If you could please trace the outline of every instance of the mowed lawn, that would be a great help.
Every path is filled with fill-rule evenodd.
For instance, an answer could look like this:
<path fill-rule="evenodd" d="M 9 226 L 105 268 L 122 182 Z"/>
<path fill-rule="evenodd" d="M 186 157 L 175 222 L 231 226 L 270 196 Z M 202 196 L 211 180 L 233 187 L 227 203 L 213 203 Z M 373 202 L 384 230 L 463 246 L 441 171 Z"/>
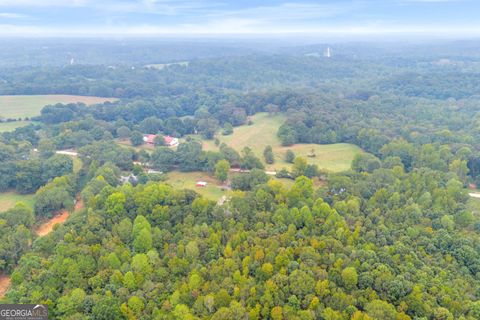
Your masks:
<path fill-rule="evenodd" d="M 205 197 L 205 198 L 216 201 L 220 199 L 224 195 L 225 195 L 229 192 L 221 189 L 221 184 L 218 180 L 204 172 L 185 172 L 173 171 L 166 174 L 167 178 L 166 183 L 177 189 L 188 189 L 193 190 Z M 196 183 L 199 181 L 203 181 L 207 182 L 207 187 L 196 187 Z"/>
<path fill-rule="evenodd" d="M 220 133 L 216 136 L 220 141 L 225 143 L 240 152 L 244 147 L 248 146 L 258 155 L 262 155 L 264 148 L 268 145 L 275 146 L 280 145 L 280 141 L 277 136 L 278 128 L 285 122 L 285 117 L 281 114 L 270 116 L 266 113 L 258 113 L 251 118 L 253 125 L 244 125 L 234 128 L 234 133 L 230 135 L 225 136 Z M 218 150 L 213 141 L 214 140 L 204 142 L 204 150 Z"/>
<path fill-rule="evenodd" d="M 109 98 L 85 96 L 63 95 L 5 95 L 0 97 L 0 117 L 7 118 L 22 118 L 36 116 L 40 114 L 40 111 L 44 106 L 59 103 L 67 104 L 68 103 L 84 103 L 87 105 L 91 105 L 108 101 L 115 101 L 115 98 Z"/>
<path fill-rule="evenodd" d="M 219 133 L 216 136 L 220 141 L 225 143 L 239 152 L 246 146 L 250 147 L 259 158 L 264 162 L 263 152 L 264 148 L 268 145 L 272 146 L 275 158 L 275 163 L 271 165 L 265 164 L 267 170 L 272 171 L 278 170 L 284 168 L 290 169 L 292 165 L 285 161 L 285 154 L 288 149 L 292 150 L 296 156 L 300 156 L 306 158 L 309 164 L 317 164 L 319 168 L 334 172 L 344 171 L 350 169 L 353 158 L 358 154 L 364 152 L 361 148 L 355 145 L 343 143 L 323 145 L 315 144 L 298 144 L 286 147 L 282 146 L 280 141 L 277 136 L 278 128 L 285 122 L 285 118 L 282 114 L 271 116 L 266 113 L 259 113 L 252 117 L 253 124 L 235 127 L 233 135 L 224 136 Z M 204 150 L 209 150 L 216 151 L 218 149 L 213 140 L 203 141 Z M 313 148 L 316 157 L 308 157 Z"/>
<path fill-rule="evenodd" d="M 23 202 L 29 206 L 33 208 L 34 204 L 34 195 L 32 194 L 26 195 L 22 195 L 12 191 L 8 191 L 10 192 L 6 192 L 0 193 L 0 212 L 3 212 L 8 210 L 9 209 L 14 207 L 17 202 Z"/>
<path fill-rule="evenodd" d="M 296 156 L 304 157 L 309 164 L 316 164 L 319 168 L 334 172 L 339 172 L 349 170 L 353 159 L 356 155 L 364 152 L 361 148 L 353 144 L 341 143 L 336 144 L 321 145 L 315 144 L 298 144 L 286 147 L 281 146 L 277 146 L 273 148 L 275 159 L 275 164 L 266 166 L 269 168 L 278 170 L 285 167 L 289 169 L 292 165 L 284 161 L 287 150 L 292 150 Z M 309 157 L 313 151 L 316 157 Z"/>

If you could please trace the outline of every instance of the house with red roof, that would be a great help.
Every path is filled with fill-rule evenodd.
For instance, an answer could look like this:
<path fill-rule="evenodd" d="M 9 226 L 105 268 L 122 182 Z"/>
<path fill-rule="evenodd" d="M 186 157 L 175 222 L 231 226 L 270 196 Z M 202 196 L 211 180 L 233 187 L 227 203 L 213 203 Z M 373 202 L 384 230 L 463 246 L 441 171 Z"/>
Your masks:
<path fill-rule="evenodd" d="M 152 145 L 154 144 L 154 140 L 156 136 L 157 135 L 150 134 L 146 134 L 144 135 L 143 136 L 143 141 L 148 144 L 152 144 Z"/>
<path fill-rule="evenodd" d="M 171 147 L 176 146 L 179 144 L 178 138 L 173 137 L 166 135 L 168 136 L 164 136 L 164 140 L 166 145 Z"/>
<path fill-rule="evenodd" d="M 168 135 L 163 137 L 164 139 L 165 145 L 171 147 L 177 146 L 179 143 L 178 138 L 172 137 Z M 153 145 L 154 145 L 154 142 L 157 135 L 151 134 L 145 134 L 143 137 L 143 141 L 148 144 Z"/>

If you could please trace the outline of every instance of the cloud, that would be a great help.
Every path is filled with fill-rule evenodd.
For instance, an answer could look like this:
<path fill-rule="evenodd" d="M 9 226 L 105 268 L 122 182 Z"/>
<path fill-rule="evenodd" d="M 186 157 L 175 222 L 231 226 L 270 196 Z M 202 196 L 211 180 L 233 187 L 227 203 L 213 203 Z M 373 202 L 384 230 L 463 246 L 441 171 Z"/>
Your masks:
<path fill-rule="evenodd" d="M 355 1 L 346 3 L 324 4 L 308 3 L 304 2 L 300 3 L 287 2 L 274 6 L 264 6 L 250 7 L 233 10 L 226 8 L 220 8 L 209 10 L 202 15 L 203 19 L 195 23 L 183 24 L 182 28 L 190 28 L 193 30 L 200 30 L 204 33 L 209 31 L 214 33 L 221 32 L 239 33 L 274 32 L 288 30 L 306 30 L 306 25 L 313 23 L 317 25 L 326 24 L 328 19 L 336 17 L 353 11 L 360 6 L 360 2 Z"/>
<path fill-rule="evenodd" d="M 138 13 L 161 14 L 168 15 L 180 13 L 181 10 L 187 10 L 207 8 L 212 8 L 221 4 L 220 2 L 201 0 L 113 0 L 52 0 L 0 0 L 0 7 L 22 8 L 39 7 L 46 8 L 50 7 L 61 8 L 73 8 L 78 7 L 89 8 L 93 10 L 100 10 L 104 12 Z"/>
<path fill-rule="evenodd" d="M 426 3 L 424 4 L 431 3 L 437 3 L 435 4 L 442 3 L 453 3 L 464 2 L 464 0 L 397 0 L 397 3 L 402 4 L 411 4 Z"/>
<path fill-rule="evenodd" d="M 91 1 L 87 0 L 0 0 L 0 6 L 7 7 L 73 7 L 84 6 L 88 5 Z"/>
<path fill-rule="evenodd" d="M 374 0 L 300 0 L 276 0 L 267 5 L 265 1 L 249 1 L 235 2 L 229 0 L 0 0 L 0 8 L 7 12 L 0 16 L 3 20 L 10 19 L 9 25 L 0 26 L 0 34 L 18 34 L 23 33 L 65 35 L 85 35 L 110 34 L 144 35 L 187 34 L 293 34 L 297 33 L 358 34 L 370 34 L 447 32 L 452 31 L 463 33 L 478 33 L 477 23 L 467 19 L 462 14 L 462 20 L 446 19 L 440 14 L 441 19 L 433 17 L 418 17 L 407 14 L 422 7 L 424 11 L 435 11 L 426 4 L 458 2 L 473 3 L 469 0 L 392 0 L 388 1 Z M 36 25 L 27 26 L 24 21 L 16 27 L 14 19 L 31 17 L 35 18 Z M 55 8 L 55 15 L 63 15 L 57 20 L 41 15 L 50 7 Z M 451 8 L 444 6 L 437 6 L 444 8 L 443 15 L 451 12 Z M 476 11 L 459 5 L 466 13 Z M 26 14 L 9 13 L 18 11 Z"/>
<path fill-rule="evenodd" d="M 261 6 L 253 7 L 237 10 L 228 11 L 228 10 L 215 12 L 219 15 L 230 16 L 239 16 L 258 17 L 279 20 L 290 20 L 319 18 L 332 17 L 352 11 L 360 6 L 361 2 L 356 1 L 345 3 L 340 2 L 338 3 L 322 4 L 303 2 L 288 2 L 273 6 Z"/>
<path fill-rule="evenodd" d="M 30 17 L 27 15 L 15 13 L 4 12 L 0 12 L 0 19 L 22 19 Z"/>
<path fill-rule="evenodd" d="M 0 24 L 0 36 L 51 36 L 80 37 L 93 35 L 98 36 L 193 36 L 197 35 L 204 36 L 256 36 L 272 36 L 276 35 L 293 36 L 324 36 L 328 37 L 355 36 L 390 36 L 402 35 L 444 37 L 468 36 L 475 37 L 480 36 L 480 27 L 463 27 L 451 28 L 439 26 L 429 27 L 418 26 L 396 27 L 390 27 L 374 25 L 362 26 L 353 25 L 338 27 L 285 27 L 279 26 L 275 27 L 259 25 L 256 20 L 226 19 L 206 24 L 187 24 L 172 26 L 138 25 L 120 27 L 116 26 L 99 28 L 97 27 L 59 28 L 31 26 L 21 26 L 10 24 Z"/>

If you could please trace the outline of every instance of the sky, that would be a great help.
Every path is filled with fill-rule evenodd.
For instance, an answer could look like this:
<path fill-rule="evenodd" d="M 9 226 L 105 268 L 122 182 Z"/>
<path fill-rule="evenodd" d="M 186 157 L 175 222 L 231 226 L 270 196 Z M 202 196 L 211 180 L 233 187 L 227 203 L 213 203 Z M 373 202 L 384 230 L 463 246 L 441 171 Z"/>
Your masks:
<path fill-rule="evenodd" d="M 215 35 L 232 34 L 381 34 L 388 35 L 392 34 L 419 33 L 442 35 L 480 35 L 480 0 L 319 0 L 315 1 L 269 0 L 262 1 L 252 0 L 0 0 L 0 35 L 31 35 L 35 36 L 48 35 L 122 35 L 211 34 Z"/>

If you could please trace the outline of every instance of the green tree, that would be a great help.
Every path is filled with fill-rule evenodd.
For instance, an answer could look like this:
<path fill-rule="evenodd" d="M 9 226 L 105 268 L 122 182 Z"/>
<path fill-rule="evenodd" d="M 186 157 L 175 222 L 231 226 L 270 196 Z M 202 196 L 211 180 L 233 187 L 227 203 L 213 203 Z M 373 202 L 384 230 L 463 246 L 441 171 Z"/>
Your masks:
<path fill-rule="evenodd" d="M 343 270 L 341 274 L 343 283 L 346 288 L 350 290 L 355 288 L 358 282 L 358 275 L 356 269 L 353 267 L 348 267 Z"/>
<path fill-rule="evenodd" d="M 233 126 L 230 124 L 232 123 L 226 122 L 224 125 L 222 133 L 224 135 L 229 135 L 233 133 Z"/>
<path fill-rule="evenodd" d="M 272 148 L 269 144 L 268 146 L 266 146 L 263 153 L 265 160 L 266 163 L 269 164 L 273 164 L 274 162 L 274 156 Z"/>
<path fill-rule="evenodd" d="M 157 146 L 165 146 L 166 144 L 165 145 L 165 140 L 163 135 L 157 134 L 154 139 L 154 145 Z"/>
<path fill-rule="evenodd" d="M 64 316 L 70 316 L 75 313 L 81 310 L 81 306 L 82 306 L 86 296 L 86 294 L 84 290 L 80 288 L 73 289 L 68 295 L 62 297 L 58 300 L 58 304 L 57 308 L 59 313 Z"/>
<path fill-rule="evenodd" d="M 221 160 L 217 162 L 215 166 L 215 177 L 221 181 L 224 182 L 228 179 L 228 173 L 230 169 L 230 163 L 226 160 Z"/>
<path fill-rule="evenodd" d="M 219 127 L 218 120 L 217 120 L 213 118 L 206 118 L 204 119 L 200 119 L 197 124 L 197 128 L 198 130 L 202 135 L 205 139 L 213 139 L 215 133 Z"/>
<path fill-rule="evenodd" d="M 466 183 L 467 177 L 469 170 L 467 166 L 467 160 L 462 160 L 456 159 L 452 161 L 453 162 L 449 165 L 449 169 L 452 173 L 453 171 L 463 183 Z"/>
<path fill-rule="evenodd" d="M 296 157 L 292 168 L 292 174 L 294 178 L 304 175 L 307 169 L 307 162 L 305 158 L 300 157 Z"/>
<path fill-rule="evenodd" d="M 120 238 L 124 243 L 128 243 L 130 241 L 132 232 L 132 228 L 133 226 L 130 219 L 128 218 L 124 218 L 119 224 L 114 227 L 114 229 Z"/>
<path fill-rule="evenodd" d="M 35 217 L 33 211 L 28 205 L 23 202 L 17 202 L 14 207 L 4 212 L 0 212 L 0 219 L 4 220 L 9 226 L 23 225 L 29 228 L 33 225 L 35 221 Z"/>
<path fill-rule="evenodd" d="M 109 216 L 113 217 L 117 217 L 122 216 L 125 212 L 125 210 L 126 198 L 124 194 L 120 192 L 116 192 L 107 197 L 105 205 L 106 212 Z"/>
<path fill-rule="evenodd" d="M 264 167 L 260 160 L 256 157 L 251 148 L 247 147 L 245 147 L 242 151 L 241 167 L 244 169 L 251 169 L 255 168 L 260 169 L 264 169 Z"/>
<path fill-rule="evenodd" d="M 129 271 L 124 275 L 123 280 L 123 285 L 130 290 L 133 291 L 136 289 L 136 283 L 134 274 L 130 271 Z"/>
<path fill-rule="evenodd" d="M 132 259 L 131 265 L 134 272 L 142 275 L 147 277 L 150 276 L 153 270 L 151 265 L 150 264 L 148 257 L 146 254 L 136 254 Z"/>
<path fill-rule="evenodd" d="M 136 296 L 133 296 L 129 298 L 128 303 L 128 307 L 133 311 L 135 315 L 140 316 L 145 306 L 144 302 L 140 298 Z"/>
<path fill-rule="evenodd" d="M 38 150 L 40 157 L 46 159 L 54 155 L 56 150 L 56 147 L 54 143 L 51 139 L 44 139 L 40 141 L 38 146 Z"/>
<path fill-rule="evenodd" d="M 159 147 L 155 149 L 155 150 L 151 156 L 151 157 L 150 161 L 153 167 L 162 171 L 166 172 L 171 170 L 175 164 L 177 160 L 177 156 L 174 150 L 171 149 L 167 147 Z"/>
<path fill-rule="evenodd" d="M 385 301 L 376 299 L 372 301 L 367 304 L 365 308 L 367 312 L 368 315 L 374 319 L 391 320 L 396 320 L 397 313 L 395 309 L 392 305 Z"/>
<path fill-rule="evenodd" d="M 56 212 L 63 209 L 69 210 L 73 209 L 74 202 L 72 181 L 66 177 L 58 177 L 37 191 L 35 197 L 35 214 L 42 217 L 49 217 Z"/>
<path fill-rule="evenodd" d="M 375 170 L 381 167 L 381 163 L 380 160 L 373 155 L 366 153 L 364 154 L 357 154 L 354 158 L 352 162 L 352 169 L 358 172 L 367 172 L 371 173 Z"/>
<path fill-rule="evenodd" d="M 283 124 L 279 129 L 277 134 L 283 146 L 288 146 L 292 145 L 297 142 L 296 141 L 296 132 L 290 126 Z"/>
<path fill-rule="evenodd" d="M 127 126 L 120 126 L 116 131 L 117 136 L 121 139 L 126 139 L 130 137 L 131 137 L 132 132 L 131 131 Z"/>
<path fill-rule="evenodd" d="M 269 179 L 269 177 L 263 170 L 257 169 L 253 169 L 248 173 L 244 173 L 233 176 L 231 185 L 233 189 L 244 190 L 244 191 L 248 190 L 252 190 L 256 186 L 266 183 Z"/>
<path fill-rule="evenodd" d="M 133 246 L 136 252 L 144 253 L 151 249 L 152 247 L 152 239 L 150 231 L 146 228 L 145 228 L 140 231 L 140 232 L 135 238 L 133 242 Z"/>
<path fill-rule="evenodd" d="M 134 238 L 134 239 L 139 236 L 140 232 L 145 229 L 151 232 L 151 225 L 147 219 L 143 215 L 139 215 L 135 218 L 132 230 L 132 238 Z"/>
<path fill-rule="evenodd" d="M 143 144 L 144 142 L 143 138 L 143 134 L 141 132 L 137 131 L 133 131 L 130 136 L 130 140 L 133 146 L 139 146 Z"/>

